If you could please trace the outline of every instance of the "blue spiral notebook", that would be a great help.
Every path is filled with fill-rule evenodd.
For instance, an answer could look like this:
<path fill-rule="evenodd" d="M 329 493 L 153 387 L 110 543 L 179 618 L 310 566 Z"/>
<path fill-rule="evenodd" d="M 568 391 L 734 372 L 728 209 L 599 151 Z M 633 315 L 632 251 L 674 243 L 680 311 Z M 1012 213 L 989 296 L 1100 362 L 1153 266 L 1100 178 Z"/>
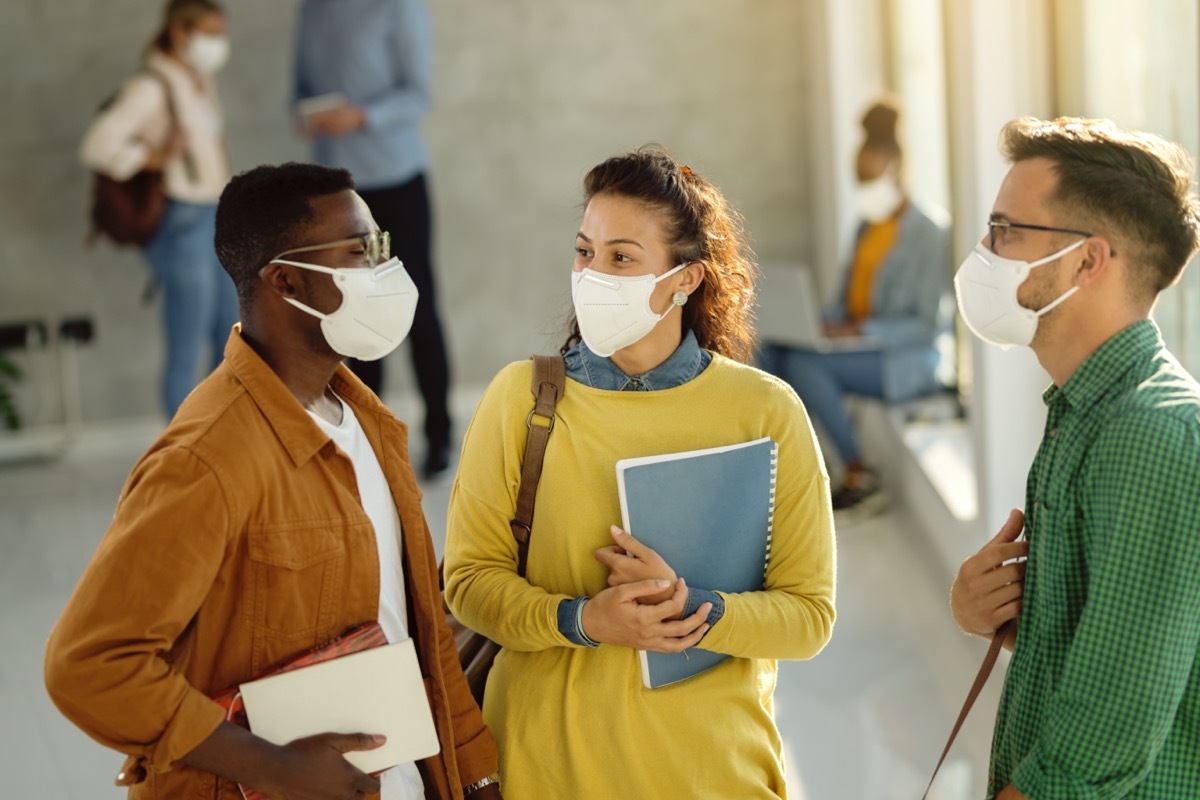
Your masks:
<path fill-rule="evenodd" d="M 776 479 L 777 443 L 768 437 L 747 442 L 715 448 L 620 460 L 615 464 L 623 527 L 639 540 L 657 551 L 691 587 L 732 593 L 762 589 L 770 554 Z M 648 689 L 661 687 L 696 675 L 727 659 L 726 655 L 693 648 L 684 653 L 674 654 L 640 651 L 643 682 Z"/>

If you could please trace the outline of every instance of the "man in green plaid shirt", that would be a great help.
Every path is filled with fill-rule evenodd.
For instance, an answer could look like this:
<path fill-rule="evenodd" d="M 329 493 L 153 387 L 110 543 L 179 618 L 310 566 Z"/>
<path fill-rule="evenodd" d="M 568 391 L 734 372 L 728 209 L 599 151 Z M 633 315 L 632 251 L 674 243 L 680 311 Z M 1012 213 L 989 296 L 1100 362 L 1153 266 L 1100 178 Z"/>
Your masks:
<path fill-rule="evenodd" d="M 1044 435 L 1027 480 L 1026 504 L 980 552 L 963 562 L 951 592 L 952 613 L 964 631 L 989 638 L 1010 621 L 1005 645 L 1013 652 L 997 717 L 989 777 L 988 798 L 1048 800 L 1125 798 L 1200 799 L 1200 429 L 1200 387 L 1167 350 L 1150 315 L 1159 292 L 1176 282 L 1198 245 L 1200 206 L 1191 190 L 1192 166 L 1182 149 L 1150 134 L 1124 131 L 1103 120 L 1062 119 L 1050 122 L 1026 118 L 1006 125 L 1000 146 L 1011 166 L 995 201 L 988 234 L 955 277 L 963 318 L 978 336 L 1001 346 L 1029 345 L 1054 382 L 1044 395 L 1048 413 Z"/>

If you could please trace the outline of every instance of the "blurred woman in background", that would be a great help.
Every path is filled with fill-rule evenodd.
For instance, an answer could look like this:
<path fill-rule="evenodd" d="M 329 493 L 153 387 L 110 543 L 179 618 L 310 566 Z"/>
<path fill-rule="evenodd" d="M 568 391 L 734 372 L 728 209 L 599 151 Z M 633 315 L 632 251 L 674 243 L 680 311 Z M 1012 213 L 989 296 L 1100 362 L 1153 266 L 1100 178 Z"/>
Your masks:
<path fill-rule="evenodd" d="M 143 251 L 162 294 L 166 360 L 162 383 L 162 403 L 171 417 L 200 378 L 200 363 L 207 345 L 210 368 L 220 362 L 231 327 L 238 320 L 237 292 L 217 260 L 213 244 L 216 204 L 230 174 L 223 114 L 213 78 L 229 57 L 225 12 L 214 0 L 172 0 L 166 5 L 162 23 L 143 55 L 143 67 L 128 80 L 114 99 L 95 119 L 84 138 L 80 155 L 86 167 L 122 182 L 144 170 L 161 171 L 167 202 L 161 221 Z"/>

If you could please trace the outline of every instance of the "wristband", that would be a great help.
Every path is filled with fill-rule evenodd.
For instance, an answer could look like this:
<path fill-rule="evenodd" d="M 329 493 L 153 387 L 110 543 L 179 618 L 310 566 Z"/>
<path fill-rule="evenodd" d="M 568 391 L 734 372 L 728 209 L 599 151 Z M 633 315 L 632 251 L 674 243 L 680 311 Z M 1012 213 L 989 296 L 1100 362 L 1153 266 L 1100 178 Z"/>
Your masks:
<path fill-rule="evenodd" d="M 488 785 L 498 784 L 498 773 L 485 777 L 467 786 L 463 787 L 463 796 L 465 798 Z"/>

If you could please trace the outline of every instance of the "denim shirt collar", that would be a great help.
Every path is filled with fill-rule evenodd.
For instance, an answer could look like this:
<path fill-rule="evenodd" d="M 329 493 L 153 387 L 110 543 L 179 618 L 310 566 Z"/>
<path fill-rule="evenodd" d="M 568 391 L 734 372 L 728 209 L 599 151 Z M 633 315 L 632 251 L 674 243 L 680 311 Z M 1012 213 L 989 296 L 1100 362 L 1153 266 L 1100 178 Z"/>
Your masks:
<path fill-rule="evenodd" d="M 581 340 L 564 355 L 567 377 L 596 389 L 615 391 L 652 391 L 673 388 L 688 382 L 701 373 L 712 360 L 712 354 L 700 348 L 693 332 L 688 329 L 675 352 L 660 365 L 638 376 L 629 376 L 613 363 L 610 358 L 595 355 Z"/>

